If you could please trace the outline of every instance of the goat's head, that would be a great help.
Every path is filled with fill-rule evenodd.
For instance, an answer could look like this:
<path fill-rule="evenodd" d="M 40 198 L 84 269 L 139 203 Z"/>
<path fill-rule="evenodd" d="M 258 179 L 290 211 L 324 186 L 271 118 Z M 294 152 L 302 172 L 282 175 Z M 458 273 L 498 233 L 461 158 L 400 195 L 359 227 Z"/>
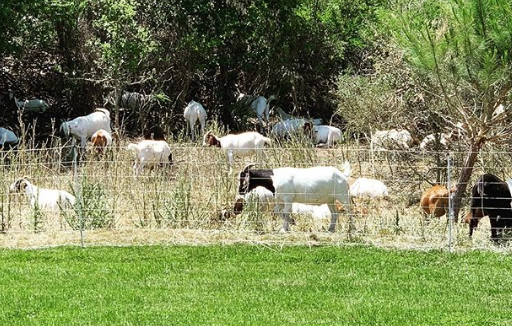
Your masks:
<path fill-rule="evenodd" d="M 203 146 L 213 146 L 220 147 L 220 143 L 212 131 L 208 131 L 204 136 L 203 142 Z"/>
<path fill-rule="evenodd" d="M 70 135 L 70 131 L 68 122 L 66 121 L 64 122 L 62 122 L 60 126 L 60 132 L 63 136 L 68 137 Z"/>
<path fill-rule="evenodd" d="M 9 188 L 9 192 L 16 193 L 24 192 L 26 188 L 30 183 L 27 179 L 27 177 L 24 177 L 16 179 L 16 181 L 11 184 Z"/>
<path fill-rule="evenodd" d="M 233 209 L 233 213 L 234 215 L 238 215 L 242 213 L 245 202 L 245 199 L 241 197 L 235 201 L 235 203 Z"/>
<path fill-rule="evenodd" d="M 251 167 L 255 166 L 255 164 L 249 164 L 240 172 L 239 177 L 239 194 L 242 195 L 246 194 L 249 190 L 250 176 L 250 171 L 249 171 Z"/>
<path fill-rule="evenodd" d="M 307 121 L 305 122 L 303 127 L 304 133 L 306 136 L 307 137 L 312 137 L 313 135 L 313 126 L 311 122 Z"/>

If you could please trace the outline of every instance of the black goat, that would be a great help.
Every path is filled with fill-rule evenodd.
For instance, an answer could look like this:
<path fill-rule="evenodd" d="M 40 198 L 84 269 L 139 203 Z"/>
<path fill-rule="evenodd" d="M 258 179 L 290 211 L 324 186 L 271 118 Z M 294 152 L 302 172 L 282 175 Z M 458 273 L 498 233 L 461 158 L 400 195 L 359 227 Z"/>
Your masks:
<path fill-rule="evenodd" d="M 489 216 L 491 228 L 491 239 L 496 241 L 498 236 L 498 230 L 501 234 L 504 229 L 512 227 L 512 210 L 511 206 L 512 196 L 507 183 L 496 176 L 492 174 L 483 174 L 478 179 L 472 189 L 471 216 L 469 231 L 470 238 L 472 236 L 474 228 L 478 226 L 479 219 L 484 216 Z"/>

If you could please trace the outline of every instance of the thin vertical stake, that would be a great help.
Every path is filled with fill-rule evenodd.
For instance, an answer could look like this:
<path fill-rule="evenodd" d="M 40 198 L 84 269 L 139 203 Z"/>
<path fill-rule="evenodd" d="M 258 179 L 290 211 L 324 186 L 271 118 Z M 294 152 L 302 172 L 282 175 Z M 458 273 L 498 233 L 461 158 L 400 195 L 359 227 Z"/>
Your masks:
<path fill-rule="evenodd" d="M 81 191 L 79 182 L 78 177 L 78 157 L 76 145 L 73 145 L 73 150 L 74 154 L 73 157 L 74 175 L 74 179 L 76 192 L 76 196 L 77 200 L 76 200 L 78 207 L 77 207 L 79 222 L 80 239 L 81 247 L 84 248 L 84 241 L 83 228 L 84 224 L 83 221 L 83 217 L 81 203 Z"/>
<path fill-rule="evenodd" d="M 447 161 L 447 172 L 448 204 L 448 213 L 449 233 L 448 237 L 449 245 L 449 251 L 451 254 L 452 250 L 452 224 L 454 212 L 453 211 L 453 207 L 452 194 L 450 193 L 451 187 L 451 158 L 450 154 L 448 154 Z"/>

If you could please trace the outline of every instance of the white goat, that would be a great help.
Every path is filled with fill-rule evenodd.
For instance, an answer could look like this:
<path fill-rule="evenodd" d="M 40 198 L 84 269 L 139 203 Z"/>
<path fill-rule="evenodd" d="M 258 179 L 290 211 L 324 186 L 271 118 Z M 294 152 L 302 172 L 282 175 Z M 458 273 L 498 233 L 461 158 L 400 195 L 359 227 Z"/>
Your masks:
<path fill-rule="evenodd" d="M 322 125 L 312 125 L 313 140 L 315 145 L 324 144 L 330 147 L 334 145 L 334 143 L 342 138 L 342 133 L 340 129 L 332 126 Z M 308 128 L 311 129 L 309 123 L 304 126 L 305 131 L 307 132 Z"/>
<path fill-rule="evenodd" d="M 382 181 L 374 179 L 366 178 L 357 178 L 354 182 L 350 184 L 350 195 L 356 197 L 384 198 L 389 197 L 388 188 Z"/>
<path fill-rule="evenodd" d="M 119 103 L 119 106 L 124 108 L 128 108 L 134 110 L 136 110 L 147 105 L 148 104 L 153 100 L 153 96 L 149 95 L 145 95 L 137 92 L 128 92 L 126 91 L 122 93 Z"/>
<path fill-rule="evenodd" d="M 44 209 L 53 211 L 57 211 L 60 209 L 68 209 L 73 207 L 76 201 L 75 197 L 66 191 L 62 190 L 39 188 L 31 183 L 25 178 L 19 178 L 9 186 L 9 191 L 13 193 L 20 193 L 25 192 L 32 208 Z"/>
<path fill-rule="evenodd" d="M 299 117 L 297 117 L 287 113 L 281 108 L 277 106 L 276 105 L 273 109 L 273 110 L 279 117 L 281 121 L 296 119 L 302 119 Z M 322 119 L 318 118 L 311 120 L 314 126 L 315 125 L 319 125 L 322 123 Z"/>
<path fill-rule="evenodd" d="M 445 150 L 449 149 L 457 141 L 461 139 L 461 132 L 462 126 L 449 132 L 439 133 L 430 134 L 425 137 L 420 144 L 420 149 L 424 151 L 433 150 Z"/>
<path fill-rule="evenodd" d="M 97 130 L 103 129 L 111 133 L 110 122 L 110 114 L 108 110 L 101 108 L 97 108 L 94 112 L 86 116 L 81 116 L 69 121 L 62 123 L 60 129 L 66 137 L 73 136 L 73 144 L 75 144 L 76 140 L 79 139 L 81 143 L 80 144 L 82 149 L 85 149 L 87 138 L 91 137 Z"/>
<path fill-rule="evenodd" d="M 371 138 L 371 148 L 378 151 L 393 150 L 408 150 L 413 143 L 413 139 L 409 131 L 405 130 L 400 130 L 392 129 L 390 130 L 376 131 Z"/>
<path fill-rule="evenodd" d="M 302 118 L 294 118 L 290 119 L 281 121 L 274 124 L 272 128 L 271 133 L 274 137 L 281 138 L 288 137 L 294 134 L 303 133 L 305 125 L 310 124 L 309 120 Z"/>
<path fill-rule="evenodd" d="M 222 137 L 217 137 L 210 131 L 204 135 L 203 146 L 214 146 L 222 148 L 226 152 L 228 165 L 229 165 L 229 172 L 231 173 L 233 161 L 234 161 L 235 157 L 239 157 L 248 156 L 256 154 L 259 162 L 261 158 L 260 156 L 265 144 L 271 144 L 271 140 L 257 132 L 246 132 L 239 134 L 229 134 Z"/>
<path fill-rule="evenodd" d="M 91 136 L 91 142 L 93 146 L 93 147 L 98 153 L 103 154 L 106 148 L 112 145 L 112 135 L 107 131 L 103 129 L 101 129 L 97 131 Z"/>
<path fill-rule="evenodd" d="M 450 135 L 446 133 L 437 133 L 433 134 L 430 134 L 425 137 L 421 142 L 420 144 L 420 148 L 422 151 L 439 149 L 441 150 L 445 150 L 449 148 L 450 139 Z"/>
<path fill-rule="evenodd" d="M 271 95 L 268 99 L 262 96 L 255 97 L 240 93 L 236 101 L 243 101 L 244 104 L 250 105 L 252 109 L 257 116 L 260 130 L 261 133 L 264 133 L 263 122 L 263 117 L 265 117 L 265 121 L 268 126 L 269 120 L 269 110 L 270 102 L 275 99 L 275 95 Z"/>
<path fill-rule="evenodd" d="M 1 127 L 0 128 L 0 147 L 4 147 L 2 146 L 7 145 L 9 146 L 17 144 L 19 140 L 17 136 L 14 133 L 14 132 L 8 129 Z"/>
<path fill-rule="evenodd" d="M 135 152 L 135 160 L 133 168 L 136 175 L 138 175 L 143 168 L 146 163 L 155 164 L 172 163 L 172 158 L 171 149 L 169 145 L 166 141 L 158 140 L 143 140 L 138 143 L 130 143 L 127 148 L 129 150 Z"/>
<path fill-rule="evenodd" d="M 246 203 L 253 203 L 261 213 L 271 213 L 275 212 L 276 204 L 273 193 L 265 187 L 258 186 L 243 196 L 237 199 L 233 211 L 235 215 L 241 213 Z M 331 213 L 327 204 L 319 205 L 310 205 L 302 203 L 292 203 L 292 207 L 291 214 L 300 214 L 309 215 L 316 219 L 321 219 L 330 217 Z"/>
<path fill-rule="evenodd" d="M 207 114 L 204 108 L 201 104 L 193 100 L 189 102 L 184 111 L 184 116 L 186 120 L 191 131 L 191 135 L 192 141 L 195 141 L 195 123 L 199 120 L 201 128 L 201 134 L 204 134 L 205 123 Z"/>
<path fill-rule="evenodd" d="M 271 169 L 250 169 L 252 165 L 246 167 L 239 173 L 239 195 L 245 195 L 253 189 L 259 186 L 265 187 L 274 194 L 276 206 L 276 211 L 281 214 L 283 221 L 283 230 L 288 231 L 290 221 L 289 214 L 292 212 L 292 203 L 305 203 L 315 205 L 327 204 L 331 213 L 331 219 L 329 231 L 334 232 L 338 218 L 338 210 L 336 201 L 338 201 L 345 207 L 350 207 L 350 202 L 348 182 L 350 175 L 350 167 L 347 161 L 344 165 L 344 173 L 333 167 L 292 168 L 290 167 Z"/>

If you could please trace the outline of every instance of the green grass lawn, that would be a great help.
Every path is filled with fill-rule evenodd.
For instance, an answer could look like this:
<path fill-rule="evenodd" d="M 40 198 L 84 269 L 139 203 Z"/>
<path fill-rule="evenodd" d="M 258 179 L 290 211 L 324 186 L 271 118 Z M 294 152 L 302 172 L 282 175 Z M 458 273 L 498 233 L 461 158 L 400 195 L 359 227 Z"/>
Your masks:
<path fill-rule="evenodd" d="M 119 247 L 75 248 L 62 248 L 35 250 L 0 250 L 0 325 L 52 324 L 57 325 L 85 324 L 121 325 L 378 325 L 512 325 L 512 256 L 488 252 L 476 252 L 452 254 L 436 251 L 394 251 L 363 247 L 270 247 L 238 245 L 234 246 Z"/>

